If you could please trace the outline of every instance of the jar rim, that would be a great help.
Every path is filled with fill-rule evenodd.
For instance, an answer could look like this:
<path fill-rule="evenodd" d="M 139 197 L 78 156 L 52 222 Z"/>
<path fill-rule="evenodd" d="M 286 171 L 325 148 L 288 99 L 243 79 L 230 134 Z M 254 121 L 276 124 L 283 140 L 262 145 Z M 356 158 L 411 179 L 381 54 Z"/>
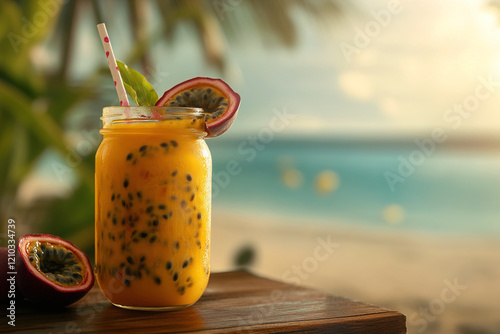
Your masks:
<path fill-rule="evenodd" d="M 112 122 L 116 120 L 167 120 L 172 119 L 195 118 L 203 118 L 204 116 L 203 109 L 195 107 L 179 107 L 157 106 L 110 106 L 103 108 L 103 113 L 101 119 L 106 123 Z"/>
<path fill-rule="evenodd" d="M 123 133 L 144 133 L 148 134 L 157 133 L 164 133 L 166 128 L 171 132 L 175 132 L 179 135 L 179 125 L 185 129 L 183 133 L 187 134 L 192 133 L 197 136 L 206 137 L 205 124 L 205 119 L 206 115 L 202 108 L 182 107 L 150 106 L 131 106 L 123 107 L 113 106 L 103 108 L 103 116 L 100 118 L 103 123 L 103 127 L 100 131 L 101 134 L 108 134 L 112 133 L 116 134 Z"/>

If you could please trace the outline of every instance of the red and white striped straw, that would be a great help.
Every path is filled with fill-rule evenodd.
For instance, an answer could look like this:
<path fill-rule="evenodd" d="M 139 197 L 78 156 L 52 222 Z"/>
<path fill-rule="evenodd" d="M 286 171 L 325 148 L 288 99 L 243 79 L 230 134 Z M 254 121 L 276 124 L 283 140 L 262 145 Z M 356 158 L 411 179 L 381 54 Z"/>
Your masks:
<path fill-rule="evenodd" d="M 101 41 L 104 48 L 109 67 L 111 72 L 120 102 L 120 106 L 129 106 L 128 98 L 123 82 L 122 78 L 120 74 L 112 48 L 108 34 L 104 23 L 97 24 L 97 26 Z"/>

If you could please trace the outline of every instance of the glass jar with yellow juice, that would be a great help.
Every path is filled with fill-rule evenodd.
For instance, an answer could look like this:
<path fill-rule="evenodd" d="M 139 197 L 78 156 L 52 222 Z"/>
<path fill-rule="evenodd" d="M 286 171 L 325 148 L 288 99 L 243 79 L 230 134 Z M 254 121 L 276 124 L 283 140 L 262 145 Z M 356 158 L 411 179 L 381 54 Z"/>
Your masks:
<path fill-rule="evenodd" d="M 96 278 L 106 298 L 116 306 L 133 309 L 158 310 L 183 308 L 196 302 L 204 292 L 209 278 L 211 191 L 211 156 L 204 139 L 206 135 L 204 130 L 205 116 L 201 109 L 194 108 L 137 106 L 139 107 L 109 107 L 103 109 L 103 139 L 96 156 L 95 195 Z"/>

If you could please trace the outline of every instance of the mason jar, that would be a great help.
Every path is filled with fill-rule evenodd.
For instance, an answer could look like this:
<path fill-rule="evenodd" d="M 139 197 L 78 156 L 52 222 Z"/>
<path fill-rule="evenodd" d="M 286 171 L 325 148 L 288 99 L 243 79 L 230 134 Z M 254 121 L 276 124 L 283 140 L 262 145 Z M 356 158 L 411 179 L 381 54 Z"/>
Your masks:
<path fill-rule="evenodd" d="M 96 155 L 95 176 L 95 272 L 98 283 L 106 298 L 116 306 L 129 309 L 158 310 L 180 309 L 193 304 L 200 298 L 206 288 L 210 273 L 211 178 L 212 168 L 211 155 L 204 139 L 207 134 L 204 130 L 205 116 L 200 108 L 158 107 L 135 106 L 131 107 L 108 107 L 103 109 L 103 127 L 101 131 L 103 138 Z"/>

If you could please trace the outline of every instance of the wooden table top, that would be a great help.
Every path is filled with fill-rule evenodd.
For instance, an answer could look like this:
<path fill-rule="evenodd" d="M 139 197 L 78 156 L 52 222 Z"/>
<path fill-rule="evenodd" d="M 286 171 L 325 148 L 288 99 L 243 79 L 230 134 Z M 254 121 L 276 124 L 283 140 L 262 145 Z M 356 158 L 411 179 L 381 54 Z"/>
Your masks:
<path fill-rule="evenodd" d="M 211 274 L 210 282 L 202 298 L 194 305 L 183 310 L 167 312 L 152 312 L 124 310 L 111 305 L 105 298 L 96 284 L 90 292 L 82 300 L 61 310 L 38 310 L 26 302 L 16 303 L 16 327 L 10 327 L 4 318 L 0 327 L 0 332 L 13 333 L 17 332 L 28 333 L 133 333 L 185 333 L 189 332 L 206 333 L 287 333 L 291 332 L 312 333 L 406 333 L 405 316 L 401 313 L 376 306 L 329 295 L 324 293 L 259 277 L 244 271 Z"/>

